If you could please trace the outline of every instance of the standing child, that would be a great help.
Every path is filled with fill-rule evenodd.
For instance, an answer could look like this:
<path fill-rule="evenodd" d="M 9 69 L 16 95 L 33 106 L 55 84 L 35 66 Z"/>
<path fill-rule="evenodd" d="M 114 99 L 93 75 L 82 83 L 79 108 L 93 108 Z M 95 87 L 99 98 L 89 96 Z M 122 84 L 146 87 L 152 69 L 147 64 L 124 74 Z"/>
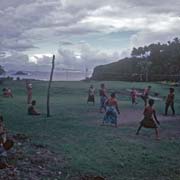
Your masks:
<path fill-rule="evenodd" d="M 144 89 L 142 96 L 141 94 L 141 98 L 142 98 L 144 102 L 144 106 L 146 107 L 147 106 L 147 102 L 149 97 L 150 89 L 151 91 L 151 86 L 148 86 L 148 87 Z"/>
<path fill-rule="evenodd" d="M 137 104 L 136 100 L 137 96 L 137 92 L 134 87 L 133 89 L 132 87 L 131 95 L 132 105 Z"/>
<path fill-rule="evenodd" d="M 88 91 L 88 95 L 87 104 L 89 102 L 93 102 L 94 105 L 95 101 L 95 87 L 94 89 L 93 85 L 91 85 Z"/>
<path fill-rule="evenodd" d="M 150 99 L 149 102 L 149 106 L 145 107 L 144 112 L 144 118 L 140 123 L 140 125 L 136 133 L 138 135 L 140 130 L 141 130 L 142 127 L 149 128 L 154 128 L 155 130 L 156 135 L 156 139 L 159 139 L 159 131 L 157 125 L 157 124 L 159 125 L 160 124 L 158 120 L 157 121 L 156 112 L 154 108 L 153 109 L 154 101 L 155 100 Z"/>
<path fill-rule="evenodd" d="M 105 102 L 107 103 L 105 103 L 107 107 L 106 108 L 106 113 L 103 119 L 103 124 L 106 123 L 110 123 L 115 125 L 116 128 L 117 126 L 117 113 L 120 114 L 120 113 L 117 100 L 116 98 L 116 94 L 114 93 L 112 93 L 110 98 Z"/>
<path fill-rule="evenodd" d="M 175 95 L 174 92 L 174 88 L 170 88 L 169 91 L 169 93 L 166 100 L 165 113 L 165 115 L 167 115 L 169 107 L 170 105 L 172 110 L 172 115 L 175 115 L 174 102 Z"/>
<path fill-rule="evenodd" d="M 101 87 L 99 91 L 100 99 L 100 111 L 102 114 L 104 109 L 106 112 L 106 108 L 105 103 L 108 98 L 107 93 L 107 91 L 105 86 L 102 82 Z"/>
<path fill-rule="evenodd" d="M 30 104 L 32 100 L 32 84 L 28 81 L 26 81 L 27 97 L 27 104 Z"/>

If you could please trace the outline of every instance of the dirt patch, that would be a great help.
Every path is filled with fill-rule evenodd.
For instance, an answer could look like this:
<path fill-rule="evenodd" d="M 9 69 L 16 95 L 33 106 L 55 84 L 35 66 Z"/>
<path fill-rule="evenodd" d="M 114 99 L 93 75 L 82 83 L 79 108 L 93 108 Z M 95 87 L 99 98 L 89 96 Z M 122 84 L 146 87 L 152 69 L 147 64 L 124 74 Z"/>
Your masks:
<path fill-rule="evenodd" d="M 119 117 L 119 125 L 124 124 L 130 124 L 128 123 L 132 124 L 140 122 L 143 118 L 143 110 L 139 110 L 135 109 L 131 108 L 133 109 L 126 109 L 121 111 L 121 113 Z M 170 121 L 168 122 L 171 122 L 180 121 L 180 116 L 166 116 L 159 114 L 157 114 L 157 117 L 160 122 L 161 123 Z"/>
<path fill-rule="evenodd" d="M 160 135 L 162 139 L 175 139 L 180 138 L 180 130 L 179 132 L 180 126 L 180 116 L 165 116 L 161 114 L 159 115 L 158 113 L 157 117 L 160 122 L 160 126 L 159 127 L 160 131 Z M 118 128 L 129 127 L 137 127 L 138 129 L 139 123 L 143 118 L 143 110 L 132 108 L 130 109 L 125 109 L 121 110 L 121 113 L 118 117 Z M 88 122 L 89 124 L 99 126 L 102 124 L 102 121 L 104 114 L 101 114 L 101 117 L 98 119 L 92 118 L 92 120 Z M 91 112 L 93 113 L 88 112 L 87 116 L 97 117 L 98 112 Z M 135 132 L 132 132 L 132 134 L 127 135 L 130 139 L 135 137 Z M 145 133 L 144 135 L 143 133 L 143 129 L 141 132 L 142 137 L 143 135 L 146 137 Z M 154 132 L 152 132 L 152 137 L 154 134 Z M 106 125 L 110 127 L 112 126 L 110 125 Z"/>
<path fill-rule="evenodd" d="M 12 150 L 13 151 L 8 152 L 8 163 L 13 166 L 12 167 L 12 168 L 1 169 L 0 172 L 0 179 L 11 180 L 44 180 L 46 179 L 59 180 L 63 179 L 68 180 L 105 180 L 105 178 L 100 176 L 77 175 L 75 176 L 68 174 L 66 164 L 68 164 L 64 157 L 61 155 L 49 150 L 48 146 L 41 144 L 32 143 L 30 137 L 24 134 L 17 134 L 12 136 L 14 139 L 15 145 Z"/>
<path fill-rule="evenodd" d="M 47 179 L 47 177 L 50 179 L 61 179 L 64 174 L 63 175 L 62 169 L 64 168 L 65 160 L 60 154 L 56 154 L 56 153 L 49 150 L 48 147 L 40 144 L 37 144 L 31 143 L 30 137 L 27 136 L 23 134 L 17 134 L 12 137 L 14 137 L 15 145 L 12 150 L 13 151 L 8 152 L 8 163 L 12 165 L 13 167 L 14 168 L 1 169 L 0 172 L 0 177 L 1 179 L 12 180 L 23 180 L 21 179 L 36 180 Z"/>

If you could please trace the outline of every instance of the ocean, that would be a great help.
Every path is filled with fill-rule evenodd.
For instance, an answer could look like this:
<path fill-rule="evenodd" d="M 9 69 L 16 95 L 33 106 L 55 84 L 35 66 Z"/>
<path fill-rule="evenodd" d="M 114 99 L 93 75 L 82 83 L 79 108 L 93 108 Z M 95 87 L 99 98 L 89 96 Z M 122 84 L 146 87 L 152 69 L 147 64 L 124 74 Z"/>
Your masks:
<path fill-rule="evenodd" d="M 55 71 L 53 75 L 53 81 L 79 81 L 85 79 L 86 77 L 90 77 L 89 73 L 87 76 L 85 72 L 73 71 L 63 71 L 59 72 Z M 0 77 L 12 77 L 15 81 L 17 78 L 24 79 L 32 79 L 39 80 L 48 81 L 50 77 L 50 72 L 31 71 L 26 71 L 27 75 L 16 75 L 16 72 L 10 71 L 12 72 L 6 72 L 6 74 L 5 75 L 1 75 Z"/>

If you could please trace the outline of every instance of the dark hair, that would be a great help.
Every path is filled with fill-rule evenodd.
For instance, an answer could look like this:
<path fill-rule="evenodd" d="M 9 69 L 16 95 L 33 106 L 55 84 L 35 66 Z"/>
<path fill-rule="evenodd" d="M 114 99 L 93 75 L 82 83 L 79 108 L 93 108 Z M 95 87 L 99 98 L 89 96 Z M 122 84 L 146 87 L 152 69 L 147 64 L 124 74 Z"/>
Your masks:
<path fill-rule="evenodd" d="M 150 84 L 148 87 L 149 88 L 151 88 Z"/>
<path fill-rule="evenodd" d="M 116 95 L 116 93 L 114 91 L 112 94 L 111 92 L 111 96 L 113 99 Z"/>
<path fill-rule="evenodd" d="M 172 88 L 169 88 L 170 92 L 174 92 L 174 88 L 170 87 Z"/>
<path fill-rule="evenodd" d="M 106 85 L 103 83 L 99 86 L 104 87 Z"/>
<path fill-rule="evenodd" d="M 149 99 L 149 104 L 151 107 L 154 103 L 154 100 L 153 99 Z"/>
<path fill-rule="evenodd" d="M 36 100 L 32 100 L 32 103 L 30 104 L 35 105 L 36 104 Z"/>
<path fill-rule="evenodd" d="M 3 88 L 2 90 L 4 93 L 7 89 L 8 88 Z"/>

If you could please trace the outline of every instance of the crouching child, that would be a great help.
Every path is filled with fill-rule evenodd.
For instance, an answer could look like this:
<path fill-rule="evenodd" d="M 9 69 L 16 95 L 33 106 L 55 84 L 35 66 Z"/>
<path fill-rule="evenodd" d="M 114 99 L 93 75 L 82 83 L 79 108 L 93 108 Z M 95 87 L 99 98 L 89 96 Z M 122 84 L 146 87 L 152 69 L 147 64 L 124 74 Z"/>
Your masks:
<path fill-rule="evenodd" d="M 6 142 L 3 142 L 3 140 L 4 139 L 0 138 L 0 169 L 11 168 L 12 168 L 12 166 L 8 164 L 7 155 L 7 151 L 11 149 L 12 148 L 14 144 L 13 140 L 7 139 Z"/>
<path fill-rule="evenodd" d="M 160 125 L 159 121 L 157 120 L 156 113 L 155 109 L 153 108 L 154 102 L 154 100 L 150 99 L 149 102 L 149 106 L 145 107 L 144 112 L 144 117 L 142 121 L 141 120 L 140 125 L 136 133 L 136 135 L 138 135 L 142 127 L 148 128 L 152 128 L 155 129 L 156 137 L 156 139 L 160 140 L 159 139 L 159 130 L 157 124 Z"/>

